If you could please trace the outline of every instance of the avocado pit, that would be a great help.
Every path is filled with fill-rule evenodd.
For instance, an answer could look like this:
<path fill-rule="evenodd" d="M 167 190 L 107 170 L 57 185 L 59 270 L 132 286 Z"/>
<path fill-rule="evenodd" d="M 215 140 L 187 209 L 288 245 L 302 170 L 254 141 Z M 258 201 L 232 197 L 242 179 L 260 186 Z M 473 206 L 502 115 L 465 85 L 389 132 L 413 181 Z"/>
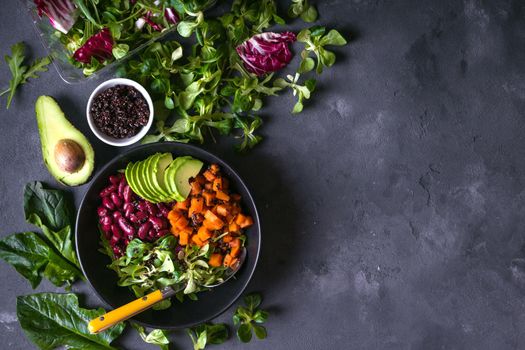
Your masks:
<path fill-rule="evenodd" d="M 81 169 L 84 164 L 86 158 L 84 152 L 82 148 L 78 143 L 73 140 L 69 139 L 60 139 L 56 144 L 54 150 L 54 159 L 58 167 L 63 171 L 69 173 L 74 173 Z"/>

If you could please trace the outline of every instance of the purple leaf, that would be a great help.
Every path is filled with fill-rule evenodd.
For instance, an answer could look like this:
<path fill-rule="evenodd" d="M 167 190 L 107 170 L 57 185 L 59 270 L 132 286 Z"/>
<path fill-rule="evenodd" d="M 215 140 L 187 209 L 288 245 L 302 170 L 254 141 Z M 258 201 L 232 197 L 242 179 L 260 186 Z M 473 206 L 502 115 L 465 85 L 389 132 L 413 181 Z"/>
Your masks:
<path fill-rule="evenodd" d="M 78 14 L 78 10 L 72 1 L 66 0 L 34 0 L 35 5 L 37 6 L 38 14 L 41 18 L 44 14 L 49 18 L 51 25 L 56 29 L 65 34 L 69 31 L 76 21 Z"/>
<path fill-rule="evenodd" d="M 243 62 L 246 69 L 250 72 L 259 76 L 279 70 L 287 65 L 291 60 L 293 56 L 288 45 L 296 40 L 296 35 L 291 32 L 277 33 L 267 32 L 254 36 L 237 47 L 236 50 Z"/>
<path fill-rule="evenodd" d="M 73 57 L 76 61 L 87 64 L 91 62 L 92 57 L 96 58 L 99 62 L 103 62 L 103 61 L 112 57 L 113 39 L 108 28 L 104 28 L 98 33 L 89 38 L 84 45 L 77 50 L 73 55 Z"/>
<path fill-rule="evenodd" d="M 176 24 L 178 23 L 180 19 L 176 11 L 172 8 L 166 8 L 164 14 L 164 16 L 169 23 Z"/>

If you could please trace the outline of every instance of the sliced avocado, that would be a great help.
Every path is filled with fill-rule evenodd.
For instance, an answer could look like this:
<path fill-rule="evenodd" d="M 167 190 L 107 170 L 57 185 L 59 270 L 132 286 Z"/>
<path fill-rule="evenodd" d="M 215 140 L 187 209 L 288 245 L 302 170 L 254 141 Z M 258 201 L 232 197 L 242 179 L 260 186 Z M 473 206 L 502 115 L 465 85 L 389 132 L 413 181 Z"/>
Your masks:
<path fill-rule="evenodd" d="M 139 175 L 140 179 L 144 185 L 146 190 L 151 196 L 153 203 L 162 202 L 163 194 L 159 190 L 153 183 L 153 170 L 158 162 L 158 160 L 162 154 L 160 153 L 156 153 L 149 157 L 140 164 Z"/>
<path fill-rule="evenodd" d="M 175 175 L 175 182 L 177 193 L 183 197 L 183 198 L 187 198 L 191 190 L 191 186 L 189 182 L 190 178 L 196 177 L 199 173 L 203 166 L 203 162 L 199 160 L 193 159 L 188 159 L 183 162 L 178 168 Z"/>
<path fill-rule="evenodd" d="M 177 192 L 177 189 L 175 180 L 175 176 L 177 171 L 181 164 L 188 160 L 194 159 L 188 156 L 182 156 L 184 157 L 179 157 L 174 160 L 166 170 L 164 174 L 164 181 L 169 190 L 171 194 L 170 199 L 175 200 L 180 202 L 185 200 L 185 198 Z"/>
<path fill-rule="evenodd" d="M 137 171 L 140 161 L 135 163 L 129 163 L 126 169 L 125 175 L 129 185 L 134 192 L 140 197 L 149 201 L 151 200 L 149 193 L 145 190 L 137 175 Z"/>
<path fill-rule="evenodd" d="M 69 122 L 58 104 L 52 97 L 46 96 L 40 96 L 36 102 L 35 108 L 37 121 L 41 142 L 43 160 L 51 174 L 57 180 L 65 185 L 74 186 L 80 185 L 87 182 L 93 171 L 94 167 L 94 150 L 86 137 Z"/>
<path fill-rule="evenodd" d="M 172 153 L 162 153 L 159 157 L 151 170 L 152 171 L 151 175 L 151 179 L 154 187 L 156 188 L 157 192 L 161 193 L 161 198 L 165 201 L 171 196 L 171 192 L 167 188 L 164 181 L 164 174 L 166 170 L 173 160 Z"/>
<path fill-rule="evenodd" d="M 147 168 L 151 157 L 137 163 L 136 167 L 133 171 L 136 181 L 141 188 L 144 194 L 144 198 L 151 202 L 159 202 L 156 194 L 153 190 L 149 182 L 149 177 L 147 173 Z"/>

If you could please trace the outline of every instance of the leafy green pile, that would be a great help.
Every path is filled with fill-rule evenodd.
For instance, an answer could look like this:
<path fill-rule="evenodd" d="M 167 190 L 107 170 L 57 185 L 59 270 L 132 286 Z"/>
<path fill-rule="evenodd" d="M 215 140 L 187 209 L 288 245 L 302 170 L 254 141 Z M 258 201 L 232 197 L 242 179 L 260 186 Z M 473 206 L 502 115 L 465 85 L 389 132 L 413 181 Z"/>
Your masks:
<path fill-rule="evenodd" d="M 59 286 L 65 285 L 70 286 L 76 279 L 83 279 L 72 241 L 73 208 L 63 191 L 47 189 L 39 182 L 33 182 L 26 185 L 24 191 L 24 207 L 25 217 L 28 222 L 40 228 L 43 234 L 37 234 L 33 232 L 27 232 L 12 234 L 0 240 L 0 257 L 15 268 L 18 272 L 28 280 L 34 289 L 39 285 L 43 277 L 49 279 L 54 285 Z"/>
<path fill-rule="evenodd" d="M 159 1 L 151 0 L 124 0 L 120 1 L 108 0 L 73 0 L 80 10 L 80 17 L 66 35 L 58 31 L 54 32 L 60 41 L 71 55 L 89 40 L 93 35 L 105 28 L 109 29 L 113 41 L 112 58 L 102 60 L 92 57 L 91 62 L 87 63 L 78 62 L 72 56 L 68 58 L 71 64 L 82 69 L 85 75 L 89 76 L 115 60 L 123 58 L 127 53 L 143 44 L 160 36 L 174 26 L 174 22 L 165 16 L 166 9 L 174 8 L 182 15 L 185 9 L 196 11 L 200 11 L 210 6 L 215 0 L 186 1 L 182 0 Z"/>
<path fill-rule="evenodd" d="M 236 51 L 236 47 L 254 35 L 259 34 L 275 24 L 285 24 L 284 19 L 278 16 L 274 0 L 234 0 L 230 11 L 218 18 L 205 18 L 202 12 L 195 13 L 185 9 L 185 20 L 178 25 L 178 33 L 185 37 L 193 36 L 196 43 L 189 49 L 184 49 L 180 43 L 173 41 L 153 44 L 136 59 L 130 61 L 118 71 L 118 75 L 134 79 L 149 88 L 155 102 L 157 134 L 146 136 L 144 143 L 163 140 L 185 142 L 194 141 L 203 143 L 206 133 L 213 137 L 213 130 L 222 135 L 232 134 L 241 140 L 237 150 L 245 151 L 255 146 L 262 138 L 254 133 L 262 125 L 262 119 L 255 114 L 262 109 L 264 97 L 273 96 L 289 88 L 298 99 L 291 113 L 300 113 L 303 109 L 304 101 L 310 98 L 316 84 L 315 77 L 302 81 L 300 74 L 309 72 L 315 65 L 312 58 L 307 57 L 311 51 L 320 56 L 317 73 L 322 73 L 322 67 L 330 67 L 335 61 L 332 52 L 325 51 L 324 45 L 344 45 L 347 41 L 336 31 L 332 29 L 327 37 L 319 38 L 322 26 L 302 33 L 301 41 L 305 43 L 305 53 L 297 74 L 290 75 L 288 81 L 270 74 L 259 77 L 247 71 Z M 307 13 L 315 8 L 303 1 L 294 5 L 294 13 L 305 8 Z"/>
<path fill-rule="evenodd" d="M 7 100 L 7 110 L 10 106 L 13 98 L 18 87 L 26 83 L 31 78 L 38 78 L 37 73 L 48 71 L 47 67 L 51 62 L 50 57 L 45 57 L 37 59 L 31 64 L 28 66 L 24 65 L 25 57 L 25 45 L 23 42 L 19 42 L 11 47 L 11 56 L 5 55 L 5 60 L 9 67 L 12 77 L 9 83 L 9 88 L 1 92 L 0 91 L 0 96 L 9 93 Z"/>
<path fill-rule="evenodd" d="M 151 243 L 144 242 L 139 239 L 134 239 L 129 243 L 123 256 L 113 261 L 109 266 L 119 277 L 118 286 L 130 287 L 138 298 L 156 290 L 171 286 L 179 290 L 176 296 L 182 303 L 184 295 L 196 301 L 195 293 L 206 289 L 203 285 L 209 285 L 223 281 L 223 276 L 227 268 L 210 266 L 207 262 L 211 253 L 209 244 L 199 248 L 190 244 L 176 255 L 177 238 L 172 235 L 166 235 Z M 113 258 L 113 254 L 105 238 L 101 236 L 102 252 Z M 171 306 L 171 300 L 167 299 L 152 307 L 157 310 L 165 309 Z"/>

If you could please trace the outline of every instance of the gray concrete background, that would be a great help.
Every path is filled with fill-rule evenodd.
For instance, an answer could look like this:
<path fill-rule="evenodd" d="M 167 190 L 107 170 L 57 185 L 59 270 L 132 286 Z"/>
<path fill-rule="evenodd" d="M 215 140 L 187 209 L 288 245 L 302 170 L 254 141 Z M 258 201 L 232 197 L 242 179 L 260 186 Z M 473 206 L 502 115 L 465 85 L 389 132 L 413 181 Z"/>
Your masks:
<path fill-rule="evenodd" d="M 320 22 L 354 37 L 347 47 L 337 50 L 338 64 L 321 76 L 318 91 L 299 117 L 288 114 L 293 104 L 291 95 L 266 100 L 264 143 L 246 157 L 235 154 L 227 141 L 204 146 L 235 166 L 253 191 L 260 210 L 264 232 L 262 256 L 249 290 L 262 292 L 271 315 L 268 324 L 269 339 L 242 345 L 233 338 L 219 349 L 525 349 L 525 273 L 518 259 L 525 258 L 523 227 L 525 223 L 525 119 L 525 5 L 524 1 L 333 0 L 316 2 L 321 14 Z M 56 97 L 74 124 L 87 134 L 95 147 L 99 168 L 120 150 L 100 144 L 89 131 L 83 109 L 96 82 L 68 87 L 53 70 L 20 89 L 10 110 L 1 109 L 0 148 L 1 236 L 30 229 L 22 217 L 22 185 L 37 179 L 55 185 L 42 163 L 33 106 L 37 95 L 46 94 Z M 27 282 L 5 263 L 1 263 L 0 336 L 3 349 L 32 349 L 16 321 L 15 296 L 32 292 Z M 23 40 L 28 43 L 33 57 L 45 54 L 17 0 L 3 1 L 0 16 L 0 53 L 5 54 L 13 43 Z M 129 330 L 119 343 L 126 349 L 151 349 Z M 82 294 L 86 306 L 96 306 L 99 302 L 85 285 L 73 288 Z M 190 349 L 190 341 L 182 331 L 172 335 L 176 349 Z M 6 64 L 0 65 L 0 85 L 7 85 L 9 77 Z M 73 189 L 77 205 L 87 186 Z M 38 291 L 60 291 L 45 282 Z M 232 309 L 216 320 L 231 322 Z"/>

